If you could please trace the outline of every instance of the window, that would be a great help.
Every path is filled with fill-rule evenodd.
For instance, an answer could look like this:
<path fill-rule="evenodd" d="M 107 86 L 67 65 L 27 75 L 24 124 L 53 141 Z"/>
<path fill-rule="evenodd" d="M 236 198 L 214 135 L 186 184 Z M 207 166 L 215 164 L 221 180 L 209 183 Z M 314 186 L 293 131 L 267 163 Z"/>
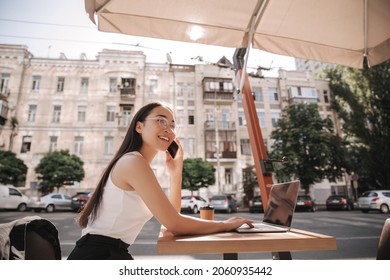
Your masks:
<path fill-rule="evenodd" d="M 214 124 L 214 109 L 206 109 L 206 118 L 208 123 Z"/>
<path fill-rule="evenodd" d="M 257 112 L 257 115 L 259 120 L 259 124 L 261 128 L 264 128 L 265 126 L 265 113 L 263 112 Z"/>
<path fill-rule="evenodd" d="M 62 92 L 64 91 L 65 77 L 58 77 L 57 82 L 57 92 Z"/>
<path fill-rule="evenodd" d="M 306 98 L 317 99 L 318 97 L 317 92 L 316 94 L 316 89 L 312 87 L 298 87 L 294 86 L 290 88 L 290 94 L 292 98 L 298 97 L 301 98 Z"/>
<path fill-rule="evenodd" d="M 177 109 L 176 111 L 175 122 L 176 126 L 181 126 L 185 125 L 184 119 L 185 119 L 184 115 L 184 110 L 182 109 Z"/>
<path fill-rule="evenodd" d="M 52 152 L 56 150 L 57 148 L 57 143 L 58 137 L 56 136 L 50 136 L 49 151 L 50 152 Z"/>
<path fill-rule="evenodd" d="M 22 197 L 22 195 L 19 191 L 12 188 L 7 189 L 9 190 L 9 195 L 12 196 L 18 196 Z"/>
<path fill-rule="evenodd" d="M 188 100 L 187 102 L 187 106 L 190 107 L 194 107 L 195 105 L 195 100 Z"/>
<path fill-rule="evenodd" d="M 106 121 L 107 122 L 114 122 L 115 120 L 115 106 L 109 105 L 107 106 Z"/>
<path fill-rule="evenodd" d="M 87 94 L 88 92 L 89 80 L 90 79 L 86 77 L 82 77 L 81 79 L 80 94 Z"/>
<path fill-rule="evenodd" d="M 184 97 L 185 87 L 184 89 L 184 84 L 180 82 L 178 83 L 177 84 L 176 96 L 178 97 Z"/>
<path fill-rule="evenodd" d="M 61 110 L 61 106 L 59 105 L 55 105 L 53 110 L 52 123 L 58 123 L 60 122 Z"/>
<path fill-rule="evenodd" d="M 82 105 L 79 105 L 77 108 L 77 122 L 84 123 L 86 119 L 86 106 Z"/>
<path fill-rule="evenodd" d="M 84 137 L 80 136 L 76 136 L 74 140 L 74 154 L 78 155 L 82 155 L 83 153 L 83 147 Z"/>
<path fill-rule="evenodd" d="M 232 169 L 230 168 L 225 168 L 225 183 L 228 184 L 232 184 Z"/>
<path fill-rule="evenodd" d="M 329 103 L 329 95 L 327 90 L 324 90 L 323 93 L 324 101 L 325 103 Z"/>
<path fill-rule="evenodd" d="M 195 151 L 196 145 L 195 138 L 191 137 L 189 138 L 188 139 L 188 151 L 187 151 L 189 156 L 195 156 Z"/>
<path fill-rule="evenodd" d="M 128 105 L 121 105 L 121 113 L 120 117 L 122 118 L 121 122 L 123 126 L 128 126 L 130 124 L 131 120 L 131 118 L 132 106 Z"/>
<path fill-rule="evenodd" d="M 271 113 L 271 115 L 272 127 L 275 128 L 276 126 L 276 124 L 280 117 L 280 114 L 278 113 Z"/>
<path fill-rule="evenodd" d="M 114 138 L 111 136 L 106 136 L 105 139 L 104 146 L 105 144 L 104 149 L 104 154 L 107 155 L 112 155 L 114 151 Z"/>
<path fill-rule="evenodd" d="M 158 80 L 156 79 L 151 79 L 150 82 L 150 88 L 149 95 L 152 96 L 156 96 L 157 94 L 158 84 Z"/>
<path fill-rule="evenodd" d="M 246 126 L 246 122 L 245 115 L 244 111 L 238 111 L 238 118 L 239 126 Z"/>
<path fill-rule="evenodd" d="M 222 84 L 224 85 L 223 87 L 225 91 L 227 91 L 232 92 L 233 90 L 233 84 L 230 80 L 229 82 L 227 81 L 226 81 Z"/>
<path fill-rule="evenodd" d="M 1 100 L 0 98 L 0 125 L 4 125 L 7 118 L 9 108 L 8 106 L 8 102 L 4 100 Z"/>
<path fill-rule="evenodd" d="M 27 122 L 35 122 L 36 115 L 37 109 L 37 105 L 29 105 L 27 117 Z"/>
<path fill-rule="evenodd" d="M 8 96 L 9 94 L 8 86 L 9 82 L 10 74 L 8 73 L 3 73 L 1 74 L 0 87 L 0 94 L 5 95 L 3 96 Z"/>
<path fill-rule="evenodd" d="M 21 151 L 21 153 L 26 153 L 30 151 L 31 150 L 31 146 L 32 138 L 31 136 L 23 136 Z"/>
<path fill-rule="evenodd" d="M 229 129 L 230 127 L 230 116 L 231 114 L 229 109 L 223 108 L 221 114 L 222 114 L 221 118 L 222 118 L 221 128 L 224 129 Z"/>
<path fill-rule="evenodd" d="M 251 150 L 250 143 L 249 139 L 240 139 L 241 153 L 243 155 L 251 155 Z"/>
<path fill-rule="evenodd" d="M 194 96 L 193 89 L 193 85 L 190 83 L 186 84 L 186 83 L 179 82 L 178 84 L 177 82 L 177 96 L 179 97 L 183 97 L 187 96 L 189 98 L 193 98 Z"/>
<path fill-rule="evenodd" d="M 194 110 L 188 110 L 188 123 L 189 125 L 193 125 L 195 124 L 194 122 L 195 118 L 194 114 Z"/>
<path fill-rule="evenodd" d="M 110 78 L 109 81 L 109 92 L 112 93 L 116 93 L 118 85 L 117 84 L 117 78 Z"/>
<path fill-rule="evenodd" d="M 301 93 L 303 97 L 313 98 L 317 98 L 318 97 L 317 94 L 316 89 L 311 87 L 301 87 Z"/>
<path fill-rule="evenodd" d="M 41 76 L 37 75 L 34 75 L 33 78 L 32 87 L 32 91 L 39 91 L 40 87 L 41 80 Z"/>
<path fill-rule="evenodd" d="M 262 102 L 263 100 L 262 89 L 259 87 L 254 87 L 252 88 L 253 92 L 254 100 L 258 102 Z"/>
<path fill-rule="evenodd" d="M 231 80 L 221 79 L 219 79 L 205 78 L 203 82 L 204 90 L 206 92 L 233 92 L 233 84 Z"/>
<path fill-rule="evenodd" d="M 279 89 L 271 87 L 268 89 L 269 97 L 269 101 L 271 102 L 275 102 L 279 101 L 278 90 Z"/>
<path fill-rule="evenodd" d="M 120 89 L 120 93 L 123 94 L 135 95 L 136 81 L 136 79 L 132 78 L 122 78 L 121 81 Z"/>

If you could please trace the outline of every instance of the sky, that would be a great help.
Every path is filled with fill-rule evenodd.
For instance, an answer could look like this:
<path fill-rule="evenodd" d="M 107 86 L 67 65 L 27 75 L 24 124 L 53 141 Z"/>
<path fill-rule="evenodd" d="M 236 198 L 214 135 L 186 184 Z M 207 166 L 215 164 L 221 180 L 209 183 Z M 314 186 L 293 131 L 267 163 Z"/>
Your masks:
<path fill-rule="evenodd" d="M 232 62 L 235 49 L 200 44 L 179 42 L 118 34 L 98 31 L 97 27 L 89 20 L 84 7 L 84 0 L 0 0 L 0 44 L 17 44 L 26 45 L 34 57 L 42 57 L 59 58 L 61 52 L 69 59 L 78 59 L 83 52 L 90 59 L 94 59 L 98 53 L 104 49 L 129 50 L 143 51 L 146 55 L 147 62 L 165 63 L 167 59 L 167 53 L 169 53 L 174 64 L 197 64 L 201 62 L 193 59 L 199 56 L 203 57 L 204 63 L 216 63 L 223 55 Z M 279 68 L 287 70 L 295 70 L 295 63 L 293 58 L 284 56 L 276 55 L 255 49 L 251 49 L 248 62 L 248 73 L 260 66 L 265 67 L 272 66 L 273 70 L 263 73 L 267 76 L 273 76 Z"/>

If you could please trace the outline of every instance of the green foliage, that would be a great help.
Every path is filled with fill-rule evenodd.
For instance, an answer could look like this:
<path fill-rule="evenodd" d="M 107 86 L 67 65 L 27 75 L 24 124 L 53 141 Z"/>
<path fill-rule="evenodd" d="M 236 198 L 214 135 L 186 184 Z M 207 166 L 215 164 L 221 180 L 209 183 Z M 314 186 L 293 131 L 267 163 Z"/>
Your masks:
<path fill-rule="evenodd" d="M 205 187 L 206 188 L 210 185 L 215 184 L 215 170 L 213 166 L 208 162 L 204 161 L 200 158 L 193 159 L 185 159 L 183 162 L 183 173 L 182 188 L 190 190 L 192 192 L 197 191 L 201 188 Z"/>
<path fill-rule="evenodd" d="M 69 154 L 69 151 L 65 150 L 56 151 L 47 153 L 41 160 L 37 167 L 36 166 L 35 171 L 38 175 L 38 179 L 41 181 L 39 185 L 42 192 L 46 192 L 51 191 L 55 188 L 59 188 L 65 185 L 73 185 L 74 182 L 79 182 L 83 179 L 85 175 L 83 167 L 83 162 L 78 156 Z"/>
<path fill-rule="evenodd" d="M 243 170 L 243 188 L 246 199 L 249 200 L 253 198 L 254 190 L 255 187 L 258 187 L 258 183 L 256 171 L 254 166 L 249 166 Z"/>
<path fill-rule="evenodd" d="M 21 159 L 17 158 L 13 152 L 7 151 L 0 151 L 0 183 L 7 185 L 8 184 L 15 186 L 18 186 L 25 182 L 27 172 L 28 168 Z"/>
<path fill-rule="evenodd" d="M 310 185 L 321 181 L 326 178 L 332 182 L 343 175 L 343 171 L 346 166 L 344 159 L 346 153 L 345 148 L 346 142 L 334 134 L 333 122 L 328 118 L 322 119 L 319 113 L 317 104 L 295 104 L 286 108 L 283 112 L 283 117 L 278 122 L 275 129 L 271 134 L 271 138 L 275 140 L 270 158 L 275 159 L 280 159 L 284 156 L 288 157 L 288 162 L 281 164 L 274 163 L 275 171 L 278 181 L 286 181 L 298 178 L 301 182 L 302 188 L 308 193 Z"/>
<path fill-rule="evenodd" d="M 350 150 L 355 154 L 351 158 L 352 167 L 354 172 L 358 173 L 360 178 L 368 177 L 372 179 L 371 184 L 377 187 L 390 189 L 390 163 L 389 159 L 390 153 L 390 60 L 379 65 L 361 70 L 353 69 L 341 66 L 327 72 L 327 76 L 330 80 L 330 87 L 334 95 L 333 106 L 343 121 L 343 130 L 349 138 L 351 142 Z"/>

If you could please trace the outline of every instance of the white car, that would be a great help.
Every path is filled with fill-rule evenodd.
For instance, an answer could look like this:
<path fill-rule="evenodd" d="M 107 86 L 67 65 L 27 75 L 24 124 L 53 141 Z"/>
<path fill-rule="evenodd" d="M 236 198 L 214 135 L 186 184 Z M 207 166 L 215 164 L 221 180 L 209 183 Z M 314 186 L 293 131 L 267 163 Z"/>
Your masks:
<path fill-rule="evenodd" d="M 358 206 L 360 210 L 364 213 L 366 213 L 371 210 L 374 210 L 379 211 L 382 213 L 389 213 L 390 205 L 390 190 L 370 190 L 372 191 L 367 191 L 363 193 L 361 197 L 359 197 L 358 202 Z"/>
<path fill-rule="evenodd" d="M 0 209 L 17 210 L 22 212 L 27 210 L 27 205 L 29 198 L 21 192 L 16 188 L 12 186 L 7 186 L 1 185 L 0 188 Z"/>
<path fill-rule="evenodd" d="M 71 201 L 72 203 L 72 198 L 69 196 L 64 194 L 56 193 L 52 193 L 39 197 L 32 197 L 27 205 L 29 209 L 31 209 L 37 212 L 43 210 L 47 212 L 53 212 L 59 210 L 72 210 Z"/>
<path fill-rule="evenodd" d="M 184 211 L 189 211 L 195 214 L 197 214 L 198 213 L 200 208 L 207 205 L 208 204 L 206 200 L 203 198 L 199 196 L 195 195 L 191 195 L 187 196 L 183 196 L 181 200 L 181 210 Z"/>

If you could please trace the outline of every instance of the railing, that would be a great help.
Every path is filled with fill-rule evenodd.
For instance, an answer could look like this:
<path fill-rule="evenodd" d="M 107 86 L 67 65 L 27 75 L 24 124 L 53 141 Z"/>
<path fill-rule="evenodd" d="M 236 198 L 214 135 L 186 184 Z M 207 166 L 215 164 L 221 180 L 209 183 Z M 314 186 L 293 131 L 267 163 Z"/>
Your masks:
<path fill-rule="evenodd" d="M 222 131 L 223 130 L 235 130 L 236 128 L 236 122 L 220 121 L 218 123 L 217 121 L 217 126 L 218 130 Z M 204 124 L 205 130 L 210 130 L 215 129 L 215 122 L 213 121 L 206 121 Z"/>

